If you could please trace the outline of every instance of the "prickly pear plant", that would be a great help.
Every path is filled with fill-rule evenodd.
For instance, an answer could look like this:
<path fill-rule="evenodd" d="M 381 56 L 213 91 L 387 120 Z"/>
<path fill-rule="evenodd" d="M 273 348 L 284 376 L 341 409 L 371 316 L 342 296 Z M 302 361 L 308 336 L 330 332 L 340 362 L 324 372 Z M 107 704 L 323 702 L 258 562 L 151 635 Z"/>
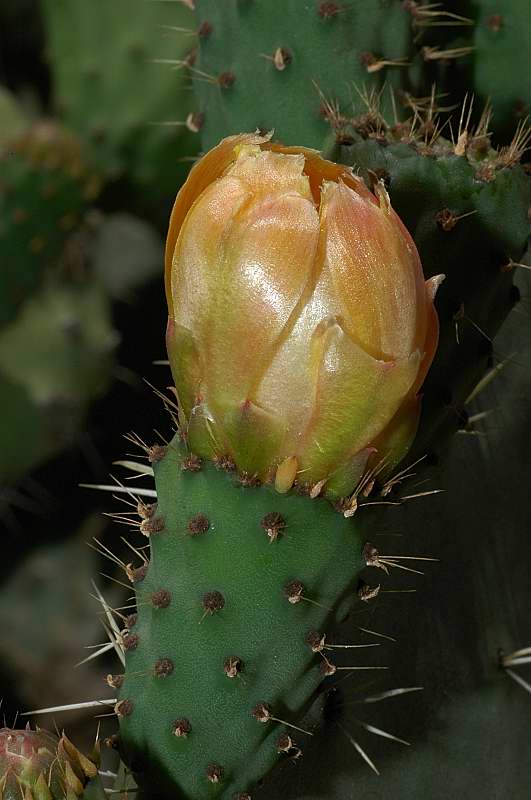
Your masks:
<path fill-rule="evenodd" d="M 106 798 L 98 774 L 99 752 L 97 747 L 90 758 L 83 755 L 69 740 L 64 734 L 60 737 L 41 729 L 32 730 L 29 726 L 22 730 L 4 728 L 0 730 L 0 800 L 14 800 L 19 797 L 28 800 L 75 800 L 79 798 L 89 798 L 89 793 L 85 794 L 85 788 L 90 784 L 90 796 L 96 800 Z"/>
<path fill-rule="evenodd" d="M 179 157 L 192 157 L 197 148 L 195 139 L 202 120 L 192 114 L 185 66 L 193 61 L 196 36 L 192 12 L 181 3 L 135 2 L 133 10 L 129 0 L 96 0 L 88 5 L 82 0 L 42 0 L 42 9 L 48 36 L 47 50 L 54 82 L 55 102 L 61 118 L 87 142 L 92 156 L 104 174 L 111 179 L 124 178 L 160 194 L 172 192 L 184 170 Z"/>
<path fill-rule="evenodd" d="M 380 664 L 337 666 L 334 655 L 341 650 L 375 646 L 375 641 L 335 643 L 330 631 L 367 592 L 360 580 L 360 570 L 380 557 L 352 517 L 374 487 L 375 477 L 388 478 L 411 443 L 418 416 L 417 392 L 432 360 L 438 333 L 433 297 L 440 278 L 424 283 L 415 247 L 380 186 L 375 197 L 350 171 L 319 158 L 315 152 L 272 144 L 267 137 L 244 135 L 223 141 L 193 169 L 174 206 L 167 245 L 168 349 L 179 404 L 175 408 L 176 436 L 169 445 L 145 448 L 155 476 L 157 505 L 139 503 L 140 529 L 150 539 L 150 558 L 124 568 L 136 590 L 137 611 L 122 636 L 126 674 L 109 677 L 117 691 L 123 753 L 143 788 L 156 784 L 162 797 L 177 791 L 190 798 L 244 796 L 281 754 L 297 755 L 300 739 L 313 735 L 301 719 L 322 679 L 342 669 L 380 669 Z M 221 293 L 227 305 L 220 319 L 216 298 Z"/>
<path fill-rule="evenodd" d="M 39 286 L 47 270 L 54 266 L 61 254 L 68 238 L 99 191 L 101 183 L 93 168 L 86 159 L 79 141 L 53 120 L 20 121 L 15 134 L 3 132 L 0 144 L 0 263 L 0 325 L 14 318 L 22 301 Z"/>
<path fill-rule="evenodd" d="M 377 532 L 365 506 L 402 503 L 410 497 L 397 489 L 409 470 L 400 466 L 415 438 L 420 409 L 419 390 L 424 393 L 423 419 L 415 447 L 422 456 L 468 420 L 463 407 L 486 368 L 493 365 L 492 339 L 517 298 L 511 279 L 528 237 L 529 180 L 518 164 L 527 144 L 523 128 L 509 147 L 491 149 L 487 116 L 476 129 L 461 123 L 454 141 L 440 137 L 435 88 L 424 99 L 411 96 L 432 71 L 418 69 L 418 35 L 427 20 L 469 27 L 470 19 L 423 4 L 375 4 L 365 9 L 332 3 L 229 2 L 222 5 L 196 0 L 199 59 L 190 62 L 204 147 L 232 134 L 195 166 L 174 205 L 167 245 L 168 353 L 175 384 L 175 398 L 165 399 L 176 432 L 173 440 L 150 446 L 138 439 L 150 465 L 125 462 L 135 473 L 154 476 L 156 490 L 110 487 L 131 498 L 139 523 L 127 512 L 117 515 L 121 523 L 136 525 L 150 543 L 135 550 L 137 562 L 121 564 L 135 591 L 137 608 L 120 631 L 110 608 L 102 601 L 124 669 L 107 678 L 120 728 L 120 751 L 138 781 L 141 798 L 246 799 L 278 758 L 299 759 L 305 742 L 318 741 L 315 711 L 322 681 L 344 670 L 381 669 L 382 665 L 343 656 L 374 645 L 374 630 L 365 627 L 365 638 L 339 638 L 337 628 L 353 610 L 378 597 L 388 571 L 430 556 L 386 555 L 371 542 Z M 396 81 L 414 114 L 410 121 L 376 103 L 385 75 Z M 442 49 L 426 44 L 419 52 L 428 66 L 470 53 L 469 46 Z M 347 61 L 366 108 L 351 116 L 343 76 Z M 437 346 L 438 322 L 433 303 L 443 272 L 447 277 L 437 301 L 441 324 L 441 344 L 432 371 L 422 388 Z M 274 129 L 285 145 L 273 144 L 269 135 L 237 135 L 258 128 Z M 328 161 L 299 145 L 327 146 Z M 365 583 L 365 567 L 383 576 L 378 584 Z M 347 735 L 348 742 L 374 767 L 357 742 Z M 384 730 L 365 725 L 366 731 L 393 739 Z M 328 699 L 320 719 L 333 717 Z M 424 263 L 425 283 L 416 247 Z"/>

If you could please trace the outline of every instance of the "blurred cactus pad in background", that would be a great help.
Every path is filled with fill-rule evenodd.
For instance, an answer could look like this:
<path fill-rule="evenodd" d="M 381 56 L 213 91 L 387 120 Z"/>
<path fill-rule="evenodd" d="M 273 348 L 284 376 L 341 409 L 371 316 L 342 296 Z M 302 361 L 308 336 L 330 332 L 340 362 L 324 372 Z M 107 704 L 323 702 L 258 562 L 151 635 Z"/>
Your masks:
<path fill-rule="evenodd" d="M 75 0 L 2 0 L 0 11 L 0 516 L 3 549 L 0 570 L 0 800 L 279 800 L 415 799 L 528 800 L 531 771 L 530 405 L 531 13 L 527 0 Z"/>

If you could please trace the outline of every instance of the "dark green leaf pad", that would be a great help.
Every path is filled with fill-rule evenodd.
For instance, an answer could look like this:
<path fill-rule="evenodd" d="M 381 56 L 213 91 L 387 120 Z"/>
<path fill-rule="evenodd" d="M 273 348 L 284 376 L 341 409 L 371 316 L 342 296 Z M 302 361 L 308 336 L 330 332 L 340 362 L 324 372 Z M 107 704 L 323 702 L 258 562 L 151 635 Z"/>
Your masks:
<path fill-rule="evenodd" d="M 288 734 L 299 749 L 310 735 L 283 723 L 297 724 L 324 676 L 334 671 L 333 656 L 312 644 L 307 634 L 324 633 L 347 613 L 354 600 L 363 559 L 359 523 L 340 514 L 326 500 L 290 493 L 281 495 L 269 486 L 253 486 L 253 480 L 226 469 L 231 464 L 202 463 L 189 456 L 177 436 L 168 447 L 151 449 L 158 499 L 157 507 L 142 507 L 140 528 L 150 539 L 150 561 L 129 574 L 135 584 L 138 616 L 129 622 L 123 638 L 126 662 L 125 677 L 114 680 L 120 690 L 117 708 L 124 755 L 143 787 L 156 786 L 162 797 L 183 797 L 192 800 L 233 797 L 249 791 L 279 757 L 296 753 L 286 746 Z"/>

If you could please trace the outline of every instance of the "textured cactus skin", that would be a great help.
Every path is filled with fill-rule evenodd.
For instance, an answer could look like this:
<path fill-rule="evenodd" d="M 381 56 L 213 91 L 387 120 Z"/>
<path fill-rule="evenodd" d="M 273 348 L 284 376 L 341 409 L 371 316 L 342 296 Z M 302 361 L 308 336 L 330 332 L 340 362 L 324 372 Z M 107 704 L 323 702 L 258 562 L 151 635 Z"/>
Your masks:
<path fill-rule="evenodd" d="M 48 35 L 48 52 L 55 83 L 58 108 L 65 122 L 87 140 L 93 156 L 107 177 L 116 178 L 126 175 L 128 180 L 158 192 L 173 191 L 183 167 L 178 164 L 178 155 L 193 156 L 195 135 L 184 126 L 160 126 L 155 123 L 185 121 L 189 112 L 190 92 L 186 90 L 186 70 L 152 62 L 156 59 L 185 60 L 195 44 L 192 13 L 181 3 L 113 1 L 97 0 L 88 4 L 83 0 L 43 0 L 42 7 Z M 189 29 L 189 33 L 163 30 L 165 24 Z"/>
<path fill-rule="evenodd" d="M 439 290 L 436 301 L 440 324 L 440 345 L 423 391 L 423 423 L 416 445 L 419 452 L 444 439 L 467 423 L 463 407 L 467 397 L 492 360 L 492 340 L 519 297 L 518 291 L 513 288 L 513 270 L 508 266 L 511 261 L 519 262 L 525 250 L 529 233 L 528 209 L 531 202 L 531 180 L 519 165 L 501 166 L 492 152 L 478 159 L 471 148 L 469 153 L 457 156 L 451 143 L 441 140 L 432 148 L 420 147 L 415 143 L 357 139 L 350 147 L 336 146 L 332 155 L 337 161 L 350 164 L 370 183 L 369 171 L 385 180 L 393 206 L 410 231 L 418 248 L 426 277 L 442 273 L 447 276 Z M 457 219 L 445 227 L 440 212 L 450 211 Z"/>
<path fill-rule="evenodd" d="M 295 724 L 322 678 L 321 665 L 325 661 L 304 642 L 310 629 L 325 632 L 336 619 L 346 614 L 355 596 L 361 560 L 361 543 L 356 522 L 343 518 L 325 500 L 277 493 L 271 488 L 240 486 L 234 473 L 219 471 L 211 464 L 204 464 L 198 472 L 183 470 L 184 449 L 175 438 L 163 459 L 154 464 L 158 503 L 153 521 L 163 520 L 165 529 L 151 533 L 151 559 L 146 578 L 136 584 L 138 620 L 125 640 L 126 672 L 119 698 L 133 707 L 118 706 L 122 739 L 126 757 L 142 786 L 157 786 L 161 796 L 175 796 L 175 785 L 185 798 L 233 797 L 235 791 L 244 792 L 265 773 L 278 758 L 276 743 L 281 733 L 291 733 L 300 747 L 309 736 L 272 721 L 261 723 L 252 716 L 252 710 L 261 701 L 272 705 L 272 715 Z M 273 511 L 281 514 L 286 524 L 277 541 L 270 541 L 260 520 Z M 203 594 L 217 590 L 225 600 L 224 608 L 209 614 L 202 607 Z M 295 579 L 304 583 L 304 600 L 292 605 L 282 588 Z M 224 662 L 235 655 L 244 663 L 242 674 L 230 679 L 224 672 Z M 200 513 L 210 521 L 208 531 L 191 535 L 188 525 Z M 207 769 L 212 764 L 224 767 L 224 779 L 217 785 L 208 782 Z M 185 718 L 193 728 L 186 738 L 174 736 L 174 721 Z M 170 675 L 156 676 L 156 662 L 168 658 L 174 667 Z M 154 592 L 169 591 L 172 602 L 165 608 L 157 607 Z"/>
<path fill-rule="evenodd" d="M 99 178 L 88 164 L 79 141 L 55 122 L 41 121 L 28 126 L 16 136 L 4 139 L 0 148 L 0 260 L 2 267 L 0 271 L 0 325 L 14 317 L 20 304 L 39 284 L 46 269 L 55 264 L 71 232 L 79 223 L 83 213 L 98 193 L 100 186 Z"/>
<path fill-rule="evenodd" d="M 3 480 L 13 480 L 72 441 L 93 399 L 106 389 L 111 374 L 116 336 L 111 325 L 109 301 L 98 285 L 91 281 L 57 285 L 53 283 L 42 288 L 24 303 L 16 320 L 4 326 L 0 333 L 0 382 L 10 424 L 1 426 L 0 441 L 0 474 Z"/>
<path fill-rule="evenodd" d="M 493 110 L 493 128 L 503 139 L 510 139 L 517 123 L 522 120 L 531 113 L 531 87 L 529 79 L 529 54 L 531 47 L 531 17 L 528 3 L 524 0 L 481 0 L 477 4 L 477 15 L 473 32 L 473 84 L 478 97 L 485 101 L 490 100 Z"/>
<path fill-rule="evenodd" d="M 298 0 L 257 0 L 253 3 L 234 0 L 220 4 L 214 0 L 196 0 L 196 24 L 211 26 L 211 32 L 200 40 L 194 89 L 199 102 L 198 110 L 205 113 L 202 141 L 205 148 L 209 148 L 228 135 L 256 129 L 275 130 L 276 138 L 286 143 L 320 148 L 327 133 L 327 126 L 319 90 L 342 107 L 349 107 L 359 91 L 381 91 L 385 85 L 396 89 L 409 87 L 414 70 L 411 66 L 389 66 L 370 73 L 362 60 L 370 53 L 378 60 L 403 60 L 410 63 L 413 34 L 410 15 L 398 0 L 383 3 L 378 0 L 366 0 L 360 4 L 325 3 L 312 0 L 301 4 Z M 382 104 L 388 107 L 391 94 L 387 89 L 382 95 Z"/>

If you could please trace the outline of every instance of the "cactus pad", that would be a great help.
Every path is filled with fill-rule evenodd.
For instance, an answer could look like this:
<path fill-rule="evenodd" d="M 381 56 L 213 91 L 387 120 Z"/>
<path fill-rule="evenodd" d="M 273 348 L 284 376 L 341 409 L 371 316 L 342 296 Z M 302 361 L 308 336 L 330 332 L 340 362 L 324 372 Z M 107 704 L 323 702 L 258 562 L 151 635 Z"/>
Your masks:
<path fill-rule="evenodd" d="M 138 613 L 129 623 L 123 638 L 126 661 L 125 677 L 117 676 L 112 684 L 120 688 L 117 710 L 126 758 L 143 786 L 156 784 L 162 795 L 176 785 L 187 798 L 233 797 L 235 792 L 247 792 L 282 754 L 294 755 L 311 733 L 295 728 L 322 678 L 334 671 L 333 656 L 321 639 L 331 624 L 346 614 L 355 596 L 363 552 L 357 523 L 334 510 L 327 501 L 294 494 L 281 495 L 229 470 L 231 464 L 203 464 L 187 455 L 177 436 L 168 447 L 151 450 L 158 496 L 158 507 L 140 507 L 140 528 L 150 539 L 151 561 L 129 572 L 135 584 Z"/>

